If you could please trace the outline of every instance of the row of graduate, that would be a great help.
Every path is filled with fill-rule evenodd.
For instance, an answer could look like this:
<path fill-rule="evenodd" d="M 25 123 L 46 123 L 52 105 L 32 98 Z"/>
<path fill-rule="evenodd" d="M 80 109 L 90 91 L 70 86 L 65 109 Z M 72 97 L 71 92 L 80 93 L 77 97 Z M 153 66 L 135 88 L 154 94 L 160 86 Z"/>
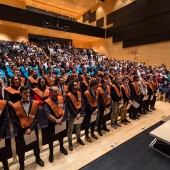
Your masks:
<path fill-rule="evenodd" d="M 51 75 L 47 75 L 52 83 L 57 81 L 57 85 L 51 83 L 45 78 L 37 78 L 37 82 L 30 83 L 31 91 L 29 86 L 21 86 L 21 79 L 18 74 L 12 77 L 10 81 L 11 85 L 5 89 L 5 100 L 0 101 L 2 103 L 0 106 L 1 114 L 0 119 L 1 123 L 0 130 L 0 138 L 2 142 L 5 135 L 5 131 L 7 119 L 7 114 L 6 107 L 8 108 L 8 112 L 17 130 L 16 145 L 17 154 L 19 159 L 20 169 L 24 169 L 24 154 L 28 147 L 34 150 L 37 164 L 44 167 L 44 164 L 39 155 L 38 133 L 37 124 L 39 124 L 41 128 L 48 127 L 49 139 L 49 148 L 50 152 L 49 157 L 49 162 L 53 162 L 53 142 L 57 132 L 57 136 L 60 144 L 60 151 L 67 156 L 68 152 L 63 145 L 63 133 L 65 121 L 68 120 L 68 130 L 67 134 L 68 138 L 69 150 L 73 151 L 72 134 L 75 123 L 77 142 L 84 146 L 84 143 L 81 139 L 81 124 L 83 120 L 85 127 L 85 132 L 86 140 L 91 143 L 92 139 L 90 138 L 98 139 L 97 135 L 93 132 L 96 125 L 98 134 L 98 135 L 103 136 L 102 130 L 109 132 L 109 130 L 106 125 L 106 120 L 111 119 L 111 127 L 116 129 L 121 126 L 118 122 L 118 116 L 121 115 L 121 121 L 124 125 L 131 122 L 126 117 L 128 106 L 129 110 L 130 118 L 135 120 L 140 118 L 139 112 L 145 114 L 154 109 L 158 84 L 153 75 L 147 75 L 147 82 L 146 79 L 146 74 L 143 72 L 140 77 L 135 75 L 133 78 L 127 77 L 120 78 L 120 76 L 111 77 L 111 74 L 106 74 L 103 78 L 99 79 L 98 77 L 92 78 L 86 72 L 82 77 L 82 82 L 78 81 L 78 74 L 71 74 L 69 84 L 65 85 L 65 80 L 63 76 L 58 77 L 54 80 L 54 78 L 50 79 Z M 1 159 L 5 169 L 9 169 L 4 149 L 0 149 Z M 80 119 L 84 116 L 84 120 Z M 89 133 L 91 133 L 91 137 L 90 137 Z"/>

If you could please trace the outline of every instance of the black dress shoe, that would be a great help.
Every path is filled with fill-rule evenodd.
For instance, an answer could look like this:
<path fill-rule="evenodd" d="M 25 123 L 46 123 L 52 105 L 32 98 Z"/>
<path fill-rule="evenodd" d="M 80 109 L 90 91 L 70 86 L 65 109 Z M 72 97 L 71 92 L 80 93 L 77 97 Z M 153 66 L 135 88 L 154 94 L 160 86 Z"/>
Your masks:
<path fill-rule="evenodd" d="M 112 128 L 117 129 L 117 127 L 115 123 L 111 123 L 111 127 L 114 127 Z"/>
<path fill-rule="evenodd" d="M 53 154 L 50 154 L 49 157 L 49 161 L 51 164 L 54 160 Z"/>
<path fill-rule="evenodd" d="M 106 127 L 103 127 L 102 130 L 109 132 L 111 131 Z"/>
<path fill-rule="evenodd" d="M 77 142 L 81 145 L 85 145 L 85 144 L 80 138 L 76 140 L 78 141 Z"/>
<path fill-rule="evenodd" d="M 61 149 L 60 147 L 60 151 L 65 155 L 69 155 L 68 154 L 67 150 L 63 147 Z"/>
<path fill-rule="evenodd" d="M 123 120 L 128 123 L 132 123 L 128 120 L 127 119 Z"/>
<path fill-rule="evenodd" d="M 148 112 L 153 112 L 150 110 L 145 110 Z"/>
<path fill-rule="evenodd" d="M 116 122 L 115 125 L 119 127 L 121 127 L 121 125 L 120 124 Z"/>
<path fill-rule="evenodd" d="M 144 111 L 144 114 L 148 114 L 148 112 L 146 111 Z"/>
<path fill-rule="evenodd" d="M 38 159 L 37 158 L 36 163 L 42 167 L 44 166 L 44 162 L 40 159 Z"/>
<path fill-rule="evenodd" d="M 140 115 L 136 115 L 136 117 L 140 118 L 141 116 Z"/>
<path fill-rule="evenodd" d="M 100 131 L 98 131 L 99 136 L 103 136 L 102 132 Z"/>
<path fill-rule="evenodd" d="M 72 151 L 73 151 L 73 147 L 72 143 L 69 143 L 69 150 Z"/>
<path fill-rule="evenodd" d="M 139 117 L 135 116 L 134 117 L 135 119 L 139 119 Z"/>
<path fill-rule="evenodd" d="M 130 119 L 135 120 L 137 119 L 134 117 L 129 117 Z"/>
<path fill-rule="evenodd" d="M 98 137 L 93 133 L 92 132 L 91 137 L 92 137 L 97 140 L 98 140 Z"/>
<path fill-rule="evenodd" d="M 126 125 L 127 125 L 127 122 L 123 120 L 121 122 Z"/>

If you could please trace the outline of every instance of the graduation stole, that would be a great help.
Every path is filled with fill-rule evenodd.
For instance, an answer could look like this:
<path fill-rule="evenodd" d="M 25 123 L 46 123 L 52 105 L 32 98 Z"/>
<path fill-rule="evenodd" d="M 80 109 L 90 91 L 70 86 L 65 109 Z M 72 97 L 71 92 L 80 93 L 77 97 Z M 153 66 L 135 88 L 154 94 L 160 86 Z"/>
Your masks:
<path fill-rule="evenodd" d="M 107 86 L 108 92 L 108 97 L 105 93 L 104 90 L 100 87 L 98 87 L 98 91 L 99 91 L 105 104 L 106 105 L 110 104 L 111 100 L 110 93 L 111 95 L 110 90 L 110 86 Z"/>
<path fill-rule="evenodd" d="M 25 83 L 25 78 L 24 77 L 20 77 L 21 81 L 21 85 L 24 85 Z"/>
<path fill-rule="evenodd" d="M 128 88 L 123 84 L 122 83 L 121 88 L 123 88 L 127 97 L 131 96 L 130 95 L 130 90 L 128 85 L 127 84 Z"/>
<path fill-rule="evenodd" d="M 86 85 L 87 89 L 89 87 L 89 83 L 84 79 L 82 82 Z"/>
<path fill-rule="evenodd" d="M 115 79 L 115 75 L 114 75 L 111 73 L 109 73 L 109 75 L 114 81 Z"/>
<path fill-rule="evenodd" d="M 7 101 L 3 100 L 0 100 L 0 116 L 1 116 L 4 109 L 6 105 Z"/>
<path fill-rule="evenodd" d="M 154 89 L 151 82 L 146 82 L 146 83 L 152 91 L 153 93 L 154 91 Z"/>
<path fill-rule="evenodd" d="M 117 86 L 114 84 L 112 86 L 114 89 L 117 95 L 117 96 L 121 98 L 122 97 L 121 90 L 119 90 Z"/>
<path fill-rule="evenodd" d="M 133 82 L 133 75 L 129 76 L 130 75 L 127 76 L 130 81 Z"/>
<path fill-rule="evenodd" d="M 139 81 L 142 83 L 143 87 L 146 87 L 146 81 L 144 79 Z"/>
<path fill-rule="evenodd" d="M 47 97 L 49 97 L 50 92 L 49 91 L 49 87 L 46 87 L 46 90 L 44 92 L 42 91 L 38 88 L 34 88 L 32 89 L 38 96 L 42 98 Z"/>
<path fill-rule="evenodd" d="M 152 79 L 152 84 L 155 89 L 159 88 L 158 87 L 158 82 L 153 80 Z"/>
<path fill-rule="evenodd" d="M 134 88 L 136 94 L 139 95 L 141 94 L 137 85 L 134 81 L 132 84 Z"/>
<path fill-rule="evenodd" d="M 80 109 L 82 107 L 81 94 L 78 90 L 77 92 L 78 96 L 78 101 L 77 98 L 70 92 L 67 94 L 70 98 L 73 104 L 76 109 Z"/>
<path fill-rule="evenodd" d="M 38 80 L 39 78 L 38 76 L 35 80 L 31 75 L 29 78 L 29 79 L 31 83 L 32 83 L 38 84 Z"/>
<path fill-rule="evenodd" d="M 65 75 L 63 78 L 64 82 L 66 82 L 68 77 L 68 75 Z"/>
<path fill-rule="evenodd" d="M 84 93 L 84 94 L 92 107 L 97 107 L 98 103 L 98 101 L 99 91 L 95 90 L 96 94 L 95 98 L 94 99 L 88 90 L 87 89 Z"/>
<path fill-rule="evenodd" d="M 17 89 L 17 90 L 11 87 L 8 87 L 4 89 L 11 94 L 20 94 L 20 88 Z"/>
<path fill-rule="evenodd" d="M 52 74 L 52 81 L 49 76 L 50 75 L 44 75 L 44 77 L 50 86 L 53 86 L 55 83 L 56 75 Z"/>
<path fill-rule="evenodd" d="M 18 100 L 18 102 L 14 103 L 13 107 L 20 121 L 22 128 L 26 128 L 30 127 L 33 122 L 35 116 L 37 112 L 39 106 L 39 102 L 34 100 L 32 102 L 32 106 L 29 113 L 28 112 L 28 117 L 27 115 L 24 108 L 23 107 L 20 100 L 19 102 Z"/>
<path fill-rule="evenodd" d="M 57 104 L 53 101 L 52 101 L 50 97 L 46 100 L 45 101 L 50 107 L 54 113 L 57 117 L 60 117 L 64 115 L 63 106 L 64 101 L 63 103 L 63 97 L 62 96 L 58 96 L 58 105 L 55 105 Z"/>

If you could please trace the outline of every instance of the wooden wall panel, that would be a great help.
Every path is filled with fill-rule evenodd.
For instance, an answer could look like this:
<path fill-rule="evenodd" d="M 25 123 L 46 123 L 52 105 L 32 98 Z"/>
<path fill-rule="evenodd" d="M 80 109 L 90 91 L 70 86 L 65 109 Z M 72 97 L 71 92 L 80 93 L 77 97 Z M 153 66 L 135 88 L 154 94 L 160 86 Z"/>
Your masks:
<path fill-rule="evenodd" d="M 24 24 L 42 27 L 44 27 L 43 24 L 44 22 L 48 22 L 49 23 L 48 28 L 50 29 L 57 30 L 61 30 L 61 29 L 56 27 L 57 22 L 58 24 L 58 19 L 55 17 L 50 16 L 41 14 L 34 12 L 21 9 L 8 6 L 1 4 L 0 5 L 0 14 L 1 12 L 0 19 L 2 20 Z M 62 18 L 61 19 L 60 17 L 59 22 L 60 27 L 68 26 L 69 28 L 70 29 L 66 32 L 69 32 L 86 35 L 94 36 L 104 38 L 105 36 L 105 31 L 103 28 L 99 28 L 92 26 L 69 20 Z"/>
<path fill-rule="evenodd" d="M 0 4 L 3 4 L 11 6 L 20 8 L 25 9 L 26 9 L 26 5 L 25 0 L 0 0 Z"/>
<path fill-rule="evenodd" d="M 123 46 L 123 42 L 112 43 L 112 39 L 110 36 L 110 38 L 92 43 L 92 45 L 97 52 L 103 53 L 109 58 L 113 58 L 129 60 L 134 61 L 141 62 L 141 61 L 146 63 L 146 65 L 152 65 L 156 64 L 159 65 L 163 63 L 165 63 L 168 67 L 169 70 L 170 68 L 170 45 L 170 41 L 163 42 L 159 43 L 155 43 L 151 44 L 138 46 L 126 48 L 122 48 Z M 135 57 L 132 53 L 132 51 L 137 51 L 137 56 Z"/>
<path fill-rule="evenodd" d="M 106 28 L 107 27 L 106 22 L 106 15 L 112 12 L 129 4 L 135 1 L 136 0 L 107 0 L 107 2 L 102 3 L 104 2 L 102 2 L 91 8 L 90 11 L 94 12 L 95 10 L 96 12 L 96 20 L 98 20 L 103 17 L 104 17 L 104 28 Z M 83 16 L 85 17 L 85 16 L 84 14 L 82 17 L 78 18 L 79 21 L 84 22 L 83 17 Z M 90 24 L 91 26 L 91 23 Z"/>
<path fill-rule="evenodd" d="M 13 41 L 19 42 L 24 41 L 28 41 L 28 31 L 25 29 L 20 29 L 11 27 L 1 26 L 0 24 L 0 40 Z"/>
<path fill-rule="evenodd" d="M 73 40 L 72 41 L 72 46 L 79 48 L 91 48 L 91 46 L 92 46 L 90 42 L 88 43 L 87 41 L 86 43 L 84 42 Z"/>
<path fill-rule="evenodd" d="M 104 25 L 104 17 L 100 18 L 100 19 L 96 21 L 96 26 L 99 27 L 103 27 Z"/>

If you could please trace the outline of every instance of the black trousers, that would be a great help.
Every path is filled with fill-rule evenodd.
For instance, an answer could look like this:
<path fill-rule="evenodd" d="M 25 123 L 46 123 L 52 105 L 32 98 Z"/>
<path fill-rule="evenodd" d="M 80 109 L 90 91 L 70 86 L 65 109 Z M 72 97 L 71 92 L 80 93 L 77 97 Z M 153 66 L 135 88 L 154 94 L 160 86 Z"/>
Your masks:
<path fill-rule="evenodd" d="M 3 148 L 1 149 L 0 150 L 0 156 L 3 166 L 4 170 L 9 170 L 7 157 L 6 150 L 7 149 Z"/>
<path fill-rule="evenodd" d="M 63 135 L 61 131 L 60 133 L 56 135 L 55 132 L 55 125 L 51 124 L 48 124 L 49 136 L 49 146 L 50 154 L 53 154 L 53 142 L 57 136 L 59 141 L 60 147 L 60 149 L 63 148 Z"/>
<path fill-rule="evenodd" d="M 151 100 L 151 95 L 149 95 L 148 98 L 149 99 L 145 101 L 146 106 L 146 110 L 149 110 L 151 102 L 150 98 Z"/>
<path fill-rule="evenodd" d="M 151 108 L 154 108 L 155 106 L 157 96 L 155 96 L 155 93 L 153 99 L 150 104 Z"/>
<path fill-rule="evenodd" d="M 89 134 L 89 127 L 91 130 L 91 134 L 95 133 L 94 132 L 95 125 L 95 121 L 91 123 L 90 124 L 91 119 L 91 115 L 90 114 L 86 114 L 85 118 L 84 116 L 85 131 L 85 135 L 88 136 Z"/>
<path fill-rule="evenodd" d="M 16 150 L 19 160 L 20 167 L 24 168 L 22 167 L 24 167 L 25 153 L 27 150 L 31 150 L 33 149 L 35 157 L 37 158 L 35 159 L 40 159 L 40 155 L 39 157 L 40 152 L 39 145 L 38 134 L 38 130 L 39 129 L 35 128 L 35 131 L 37 139 L 36 141 L 26 146 L 25 141 L 23 135 L 24 134 L 19 131 L 17 132 L 16 141 Z"/>
<path fill-rule="evenodd" d="M 98 131 L 101 131 L 101 129 L 106 127 L 106 123 L 108 119 L 108 115 L 110 114 L 104 115 L 104 110 L 99 109 L 101 110 L 99 111 L 97 121 Z"/>

